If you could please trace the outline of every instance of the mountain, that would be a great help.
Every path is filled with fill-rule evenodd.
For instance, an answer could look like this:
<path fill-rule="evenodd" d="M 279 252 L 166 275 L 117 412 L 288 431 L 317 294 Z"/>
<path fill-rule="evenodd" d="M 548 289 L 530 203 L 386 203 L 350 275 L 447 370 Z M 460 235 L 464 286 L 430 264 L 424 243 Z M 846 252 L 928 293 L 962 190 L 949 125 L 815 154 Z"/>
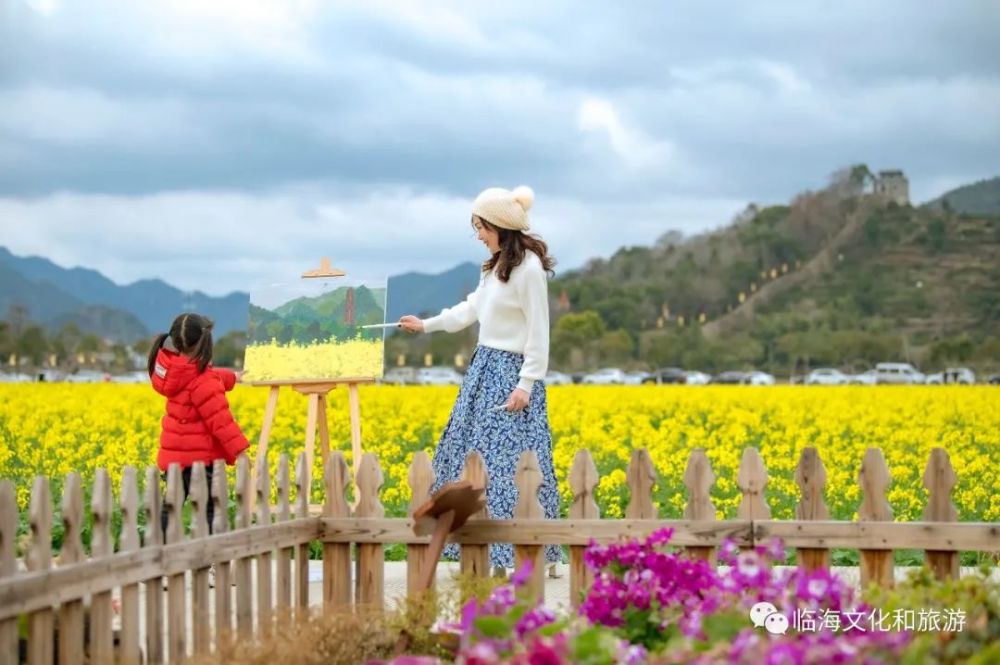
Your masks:
<path fill-rule="evenodd" d="M 903 206 L 864 187 L 867 169 L 862 166 L 840 172 L 826 188 L 801 194 L 785 205 L 750 206 L 720 230 L 690 238 L 667 232 L 655 245 L 621 248 L 608 260 L 595 260 L 550 282 L 554 304 L 552 354 L 554 367 L 576 369 L 603 364 L 660 366 L 675 365 L 711 371 L 754 366 L 789 372 L 820 363 L 860 369 L 879 361 L 904 360 L 939 368 L 945 362 L 979 364 L 988 369 L 1000 361 L 1000 211 L 987 202 L 1000 181 L 993 179 L 947 193 L 948 206 Z M 588 320 L 563 316 L 591 311 L 599 317 L 586 345 Z"/>
<path fill-rule="evenodd" d="M 416 272 L 410 272 L 388 278 L 387 321 L 394 321 L 407 314 L 421 315 L 434 314 L 461 301 L 478 286 L 481 271 L 480 265 L 470 262 L 466 262 L 440 274 L 428 274 Z"/>
<path fill-rule="evenodd" d="M 114 339 L 126 342 L 130 342 L 151 336 L 149 330 L 132 314 L 126 311 L 102 305 L 83 305 L 77 309 L 60 314 L 46 322 L 49 329 L 57 331 L 67 324 L 73 324 L 81 331 L 92 332 L 104 338 Z"/>
<path fill-rule="evenodd" d="M 185 292 L 156 279 L 138 281 L 124 286 L 118 285 L 97 271 L 84 268 L 63 268 L 42 257 L 19 257 L 0 246 L 0 266 L 17 273 L 23 281 L 8 284 L 5 279 L 0 287 L 0 315 L 4 315 L 11 300 L 16 298 L 28 304 L 31 318 L 40 321 L 75 310 L 86 305 L 107 307 L 129 313 L 137 319 L 145 331 L 138 336 L 146 336 L 151 331 L 167 330 L 174 315 L 183 311 L 194 311 L 205 314 L 215 321 L 219 336 L 233 330 L 245 330 L 247 325 L 247 294 L 238 292 L 222 297 L 212 297 L 197 291 Z"/>
<path fill-rule="evenodd" d="M 144 279 L 124 286 L 116 284 L 96 270 L 84 268 L 64 268 L 42 257 L 19 257 L 0 246 L 0 319 L 8 317 L 14 305 L 25 306 L 27 318 L 54 330 L 69 322 L 75 322 L 82 331 L 118 341 L 132 342 L 168 327 L 173 316 L 182 311 L 198 311 L 216 321 L 216 334 L 221 337 L 230 331 L 247 331 L 249 294 L 238 291 L 222 297 L 209 296 L 200 292 L 185 292 L 157 279 Z M 440 274 L 411 272 L 388 278 L 388 320 L 395 320 L 407 313 L 435 313 L 462 300 L 479 282 L 479 266 L 473 263 L 464 263 Z M 343 292 L 338 303 L 330 301 L 330 314 L 343 313 Z M 363 298 L 355 303 L 356 308 L 367 308 Z"/>
<path fill-rule="evenodd" d="M 977 215 L 995 215 L 1000 214 L 1000 176 L 989 179 L 985 179 L 975 183 L 954 189 L 927 203 L 926 207 L 939 210 L 946 209 L 956 212 Z"/>
<path fill-rule="evenodd" d="M 47 281 L 27 278 L 7 264 L 0 263 L 0 311 L 6 315 L 18 307 L 22 307 L 26 319 L 39 323 L 52 332 L 58 331 L 64 324 L 73 323 L 82 331 L 118 341 L 131 342 L 149 335 L 147 328 L 133 315 L 126 311 L 102 305 L 88 305 Z"/>

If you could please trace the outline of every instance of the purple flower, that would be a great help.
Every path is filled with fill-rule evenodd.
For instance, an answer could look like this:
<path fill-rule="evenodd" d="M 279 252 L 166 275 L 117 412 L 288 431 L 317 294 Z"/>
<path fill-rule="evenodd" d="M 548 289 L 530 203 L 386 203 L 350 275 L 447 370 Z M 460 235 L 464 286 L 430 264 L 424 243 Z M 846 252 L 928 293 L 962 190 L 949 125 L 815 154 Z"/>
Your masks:
<path fill-rule="evenodd" d="M 460 627 L 462 632 L 464 633 L 470 630 L 477 615 L 478 609 L 479 609 L 477 600 L 472 597 L 463 607 L 461 613 Z"/>
<path fill-rule="evenodd" d="M 513 587 L 518 588 L 526 584 L 531 578 L 533 570 L 533 561 L 530 559 L 526 559 L 521 566 L 513 575 L 510 579 L 510 583 Z"/>
<path fill-rule="evenodd" d="M 543 626 L 554 622 L 556 618 L 553 612 L 543 606 L 539 606 L 525 614 L 518 620 L 515 626 L 515 632 L 519 638 L 523 638 L 527 634 L 533 633 Z"/>
<path fill-rule="evenodd" d="M 495 665 L 501 662 L 500 657 L 492 644 L 486 641 L 477 643 L 468 649 L 463 649 L 458 655 L 457 662 L 463 665 Z"/>

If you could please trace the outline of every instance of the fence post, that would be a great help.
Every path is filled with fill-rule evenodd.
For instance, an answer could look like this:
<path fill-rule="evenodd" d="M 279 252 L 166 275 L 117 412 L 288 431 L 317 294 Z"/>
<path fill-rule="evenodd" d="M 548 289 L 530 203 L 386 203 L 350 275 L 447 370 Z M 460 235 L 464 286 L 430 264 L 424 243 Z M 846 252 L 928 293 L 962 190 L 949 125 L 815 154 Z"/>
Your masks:
<path fill-rule="evenodd" d="M 412 493 L 408 514 L 411 519 L 414 511 L 428 501 L 430 497 L 430 488 L 434 485 L 435 477 L 428 454 L 424 451 L 417 451 L 412 458 L 408 476 L 409 485 Z M 415 598 L 421 593 L 420 584 L 421 574 L 424 568 L 428 553 L 429 545 L 416 544 L 407 546 L 407 593 L 409 598 Z M 434 580 L 430 589 L 434 588 Z"/>
<path fill-rule="evenodd" d="M 278 550 L 277 555 L 275 593 L 276 608 L 279 622 L 285 625 L 290 617 L 292 601 L 292 589 L 291 564 L 294 547 L 283 547 Z M 276 522 L 288 522 L 291 518 L 289 498 L 290 480 L 289 459 L 287 453 L 282 453 L 279 458 L 279 463 L 277 475 L 277 509 Z"/>
<path fill-rule="evenodd" d="M 295 590 L 296 618 L 304 618 L 308 615 L 309 597 L 309 543 L 304 543 L 296 546 L 294 550 L 295 566 Z M 296 519 L 304 519 L 308 517 L 311 486 L 311 471 L 306 453 L 302 451 L 297 458 L 295 471 L 296 495 L 296 504 L 295 513 Z"/>
<path fill-rule="evenodd" d="M 257 625 L 259 635 L 264 638 L 269 637 L 272 633 L 273 622 L 272 605 L 272 553 L 269 551 L 260 553 L 256 558 Z M 257 512 L 257 526 L 269 526 L 271 522 L 271 481 L 269 465 L 266 455 L 260 455 L 258 460 L 256 482 Z"/>
<path fill-rule="evenodd" d="M 351 581 L 351 543 L 323 543 L 323 577 L 324 605 L 328 608 L 349 606 L 352 600 Z M 325 471 L 325 500 L 323 514 L 325 518 L 346 518 L 350 516 L 350 509 L 346 494 L 350 483 L 349 471 L 342 451 L 337 450 L 330 453 Z"/>
<path fill-rule="evenodd" d="M 886 490 L 891 482 L 891 477 L 882 452 L 879 448 L 869 448 L 865 454 L 859 474 L 859 483 L 864 497 L 858 512 L 860 521 L 893 521 L 893 512 L 886 498 Z M 860 565 L 861 587 L 865 588 L 872 582 L 883 588 L 892 588 L 894 584 L 894 567 L 893 550 L 860 550 Z"/>
<path fill-rule="evenodd" d="M 29 512 L 29 516 L 32 538 L 27 552 L 26 561 L 28 570 L 34 572 L 49 571 L 52 565 L 51 529 L 52 521 L 52 508 L 49 481 L 45 476 L 36 476 L 32 489 Z M 28 665 L 50 665 L 53 661 L 54 654 L 53 643 L 54 615 L 52 609 L 42 609 L 28 615 Z"/>
<path fill-rule="evenodd" d="M 209 612 L 209 567 L 203 567 L 193 571 L 192 621 L 194 654 L 199 655 L 209 654 L 211 649 L 211 618 Z M 207 513 L 209 490 L 204 462 L 197 462 L 192 466 L 189 489 L 192 506 L 192 538 L 207 538 L 210 534 Z"/>
<path fill-rule="evenodd" d="M 163 624 L 163 601 L 162 576 L 158 576 L 144 583 L 145 591 L 146 617 L 146 657 L 148 663 L 162 663 L 164 659 Z M 144 511 L 145 517 L 145 530 L 144 547 L 162 548 L 164 536 L 161 521 L 161 511 L 160 472 L 156 466 L 149 466 L 146 471 Z"/>
<path fill-rule="evenodd" d="M 737 485 L 741 488 L 742 498 L 737 510 L 738 518 L 744 520 L 769 520 L 771 515 L 763 493 L 768 481 L 768 474 L 764 462 L 756 448 L 749 447 L 744 449 L 737 478 Z"/>
<path fill-rule="evenodd" d="M 569 483 L 573 497 L 568 513 L 570 519 L 600 519 L 599 509 L 594 499 L 594 492 L 600 480 L 595 464 L 589 450 L 577 450 L 569 475 Z M 587 568 L 584 560 L 585 546 L 570 546 L 570 600 L 574 608 L 579 607 L 583 595 L 592 583 L 592 574 Z"/>
<path fill-rule="evenodd" d="M 231 639 L 232 625 L 231 578 L 230 560 L 217 560 L 215 578 L 215 634 L 216 650 L 218 651 L 223 640 Z M 224 460 L 219 459 L 214 461 L 212 484 L 213 484 L 211 500 L 214 504 L 213 527 L 213 534 L 221 534 L 229 531 L 229 498 L 227 470 Z"/>
<path fill-rule="evenodd" d="M 13 482 L 9 480 L 0 480 L 0 580 L 14 576 L 17 571 L 15 548 L 15 543 L 18 525 L 18 513 L 15 488 Z M 17 616 L 9 619 L 0 620 L 0 662 L 18 663 L 18 621 Z"/>
<path fill-rule="evenodd" d="M 801 491 L 801 497 L 796 509 L 796 519 L 813 521 L 818 520 L 829 520 L 829 513 L 824 500 L 824 491 L 827 478 L 824 465 L 815 447 L 807 447 L 802 450 L 795 474 L 795 480 Z M 830 550 L 823 548 L 797 548 L 798 564 L 806 570 L 814 570 L 820 568 L 829 568 L 831 564 Z"/>
<path fill-rule="evenodd" d="M 91 509 L 93 518 L 91 548 L 92 558 L 100 558 L 114 554 L 114 545 L 111 532 L 112 494 L 109 474 L 105 468 L 98 468 L 95 473 L 91 504 Z M 90 654 L 92 663 L 113 661 L 112 595 L 109 591 L 95 594 L 91 597 L 90 618 Z"/>
<path fill-rule="evenodd" d="M 709 460 L 703 448 L 695 448 L 690 454 L 683 479 L 688 492 L 688 499 L 684 512 L 684 519 L 693 521 L 716 522 L 716 511 L 710 495 L 711 488 L 715 481 L 715 477 Z M 714 570 L 715 564 L 715 547 L 707 547 L 689 546 L 684 549 L 691 558 L 707 561 Z"/>
<path fill-rule="evenodd" d="M 384 605 L 384 551 L 381 543 L 362 543 L 358 545 L 355 602 L 359 605 L 369 606 L 381 609 Z M 357 518 L 384 518 L 384 508 L 380 500 L 379 493 L 383 483 L 383 476 L 376 455 L 366 452 L 362 457 L 356 481 L 358 491 Z"/>
<path fill-rule="evenodd" d="M 922 481 L 930 494 L 922 519 L 927 522 L 955 522 L 958 518 L 957 510 L 951 500 L 951 492 L 957 481 L 957 477 L 951 464 L 949 455 L 944 448 L 935 447 L 931 451 Z M 937 579 L 958 579 L 960 574 L 960 553 L 955 551 L 943 551 L 927 550 L 925 554 L 927 562 Z"/>
<path fill-rule="evenodd" d="M 141 657 L 139 638 L 139 588 L 137 584 L 130 584 L 121 588 L 121 628 L 120 661 L 123 665 L 139 665 Z M 120 538 L 120 552 L 136 552 L 140 547 L 138 526 L 139 500 L 136 469 L 131 466 L 124 466 L 122 473 L 120 491 L 120 501 L 122 517 L 122 526 Z"/>
<path fill-rule="evenodd" d="M 186 599 L 185 576 L 182 571 L 168 576 L 167 589 L 167 642 L 168 657 L 171 662 L 178 662 L 186 657 Z M 166 540 L 168 545 L 183 543 L 184 536 L 182 518 L 183 491 L 182 474 L 179 464 L 175 463 L 168 466 L 165 504 L 167 513 Z"/>
<path fill-rule="evenodd" d="M 253 583 L 250 557 L 242 557 L 235 560 L 236 600 L 236 628 L 238 636 L 242 638 L 253 637 Z M 240 455 L 237 461 L 235 491 L 236 511 L 235 530 L 249 529 L 251 521 L 251 513 L 250 502 L 253 495 L 249 465 L 249 459 L 245 453 Z"/>
<path fill-rule="evenodd" d="M 516 468 L 515 483 L 519 495 L 514 511 L 514 517 L 518 520 L 540 520 L 544 518 L 544 511 L 539 501 L 537 493 L 543 481 L 536 453 L 530 449 L 522 452 Z M 532 574 L 526 588 L 528 595 L 538 602 L 544 601 L 544 545 L 537 544 L 533 545 L 514 545 L 515 567 L 519 569 L 524 562 L 531 562 Z"/>
<path fill-rule="evenodd" d="M 62 548 L 58 558 L 58 565 L 63 566 L 81 562 L 85 559 L 81 538 L 83 523 L 83 501 L 80 474 L 72 472 L 67 474 L 63 485 L 62 500 L 62 517 L 64 532 Z M 59 610 L 58 621 L 58 651 L 60 664 L 84 663 L 85 647 L 84 631 L 85 627 L 83 598 L 62 604 Z"/>
<path fill-rule="evenodd" d="M 489 543 L 480 545 L 461 545 L 461 573 L 478 577 L 486 577 L 489 573 Z M 488 487 L 489 480 L 485 465 L 479 451 L 470 451 L 466 457 L 464 466 L 462 479 L 471 483 L 474 488 L 482 487 L 485 491 Z M 470 517 L 471 520 L 486 520 L 490 518 L 487 504 L 482 509 Z"/>
<path fill-rule="evenodd" d="M 626 519 L 658 519 L 658 514 L 652 500 L 652 492 L 657 482 L 657 475 L 647 449 L 642 448 L 633 450 L 626 476 L 630 494 L 630 498 L 625 513 Z"/>

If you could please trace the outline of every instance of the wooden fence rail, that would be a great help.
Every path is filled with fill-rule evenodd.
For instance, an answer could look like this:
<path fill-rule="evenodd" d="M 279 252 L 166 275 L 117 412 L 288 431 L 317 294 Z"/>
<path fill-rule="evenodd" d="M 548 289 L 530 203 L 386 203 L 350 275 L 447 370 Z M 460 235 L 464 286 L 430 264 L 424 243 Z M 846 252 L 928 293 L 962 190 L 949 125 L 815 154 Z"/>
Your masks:
<path fill-rule="evenodd" d="M 186 536 L 180 519 L 183 494 L 180 468 L 170 468 L 162 495 L 158 469 L 147 469 L 144 499 L 140 507 L 136 469 L 125 467 L 118 496 L 123 522 L 117 545 L 112 537 L 113 496 L 107 471 L 95 473 L 91 504 L 85 517 L 79 475 L 68 474 L 62 489 L 63 548 L 55 561 L 51 553 L 52 502 L 46 477 L 35 478 L 28 513 L 31 534 L 19 568 L 16 549 L 18 518 L 13 483 L 0 480 L 0 663 L 18 662 L 20 648 L 29 663 L 80 663 L 88 654 L 92 662 L 153 663 L 178 662 L 190 654 L 210 654 L 222 640 L 266 636 L 278 628 L 274 621 L 303 616 L 309 603 L 308 545 L 317 541 L 322 547 L 322 603 L 328 609 L 384 603 L 384 544 L 406 544 L 409 594 L 414 592 L 430 538 L 415 536 L 409 518 L 385 518 L 380 496 L 383 475 L 375 455 L 364 455 L 355 480 L 355 509 L 347 495 L 353 481 L 342 453 L 330 453 L 323 478 L 325 500 L 321 516 L 309 516 L 308 503 L 311 484 L 304 453 L 298 456 L 292 484 L 288 457 L 282 454 L 274 481 L 264 459 L 257 465 L 257 486 L 250 487 L 249 460 L 241 456 L 235 469 L 235 524 L 227 519 L 230 495 L 224 463 L 215 462 L 210 498 L 204 465 L 194 465 L 191 484 L 192 524 Z M 863 495 L 856 522 L 832 521 L 824 503 L 826 472 L 815 448 L 803 450 L 794 478 L 802 493 L 794 521 L 772 520 L 767 502 L 767 470 L 756 448 L 746 448 L 736 480 L 742 495 L 735 520 L 718 520 L 710 494 L 715 478 L 705 451 L 692 451 L 683 478 L 688 494 L 683 520 L 660 520 L 652 496 L 658 478 L 647 450 L 634 450 L 627 472 L 630 500 L 623 519 L 601 519 L 594 495 L 600 479 L 589 451 L 578 451 L 568 477 L 573 498 L 566 519 L 545 520 L 536 495 L 542 479 L 535 453 L 527 452 L 519 460 L 514 480 L 519 492 L 513 519 L 497 521 L 482 513 L 453 534 L 452 541 L 462 544 L 461 570 L 476 575 L 488 575 L 488 545 L 497 542 L 513 543 L 517 562 L 536 562 L 531 591 L 541 600 L 544 545 L 568 545 L 570 557 L 570 598 L 577 603 L 589 582 L 582 554 L 589 543 L 644 536 L 664 527 L 674 528 L 673 543 L 692 556 L 714 562 L 717 547 L 727 538 L 746 549 L 776 536 L 797 550 L 798 564 L 809 569 L 829 565 L 831 548 L 858 549 L 862 584 L 893 585 L 893 550 L 918 549 L 939 578 L 956 577 L 961 551 L 1000 552 L 1000 523 L 960 523 L 950 497 L 957 478 L 944 449 L 932 450 L 923 479 L 929 498 L 923 522 L 896 523 L 885 495 L 891 479 L 881 450 L 872 447 L 864 456 L 858 481 Z M 426 453 L 416 453 L 410 467 L 411 512 L 427 498 L 435 479 Z M 463 477 L 483 487 L 489 481 L 478 453 L 467 458 Z M 92 532 L 90 557 L 86 558 L 80 538 L 87 518 Z M 120 597 L 121 627 L 113 632 L 113 593 Z M 27 639 L 20 644 L 18 618 L 26 617 Z M 145 597 L 145 630 L 140 633 L 140 598 Z M 137 528 L 140 508 L 145 516 L 144 534 Z M 214 594 L 209 587 L 210 569 L 216 574 Z M 210 526 L 206 513 L 210 501 L 215 515 Z M 272 511 L 272 486 L 278 499 Z"/>

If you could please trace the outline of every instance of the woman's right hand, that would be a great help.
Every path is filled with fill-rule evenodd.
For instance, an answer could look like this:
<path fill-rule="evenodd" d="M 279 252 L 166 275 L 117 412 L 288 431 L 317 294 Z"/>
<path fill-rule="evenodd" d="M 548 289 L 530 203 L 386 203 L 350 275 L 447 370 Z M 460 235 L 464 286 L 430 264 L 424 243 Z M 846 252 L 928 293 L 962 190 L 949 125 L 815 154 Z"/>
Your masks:
<path fill-rule="evenodd" d="M 400 318 L 399 323 L 400 327 L 407 332 L 412 333 L 420 333 L 424 332 L 424 325 L 421 319 L 412 315 L 405 315 Z"/>

